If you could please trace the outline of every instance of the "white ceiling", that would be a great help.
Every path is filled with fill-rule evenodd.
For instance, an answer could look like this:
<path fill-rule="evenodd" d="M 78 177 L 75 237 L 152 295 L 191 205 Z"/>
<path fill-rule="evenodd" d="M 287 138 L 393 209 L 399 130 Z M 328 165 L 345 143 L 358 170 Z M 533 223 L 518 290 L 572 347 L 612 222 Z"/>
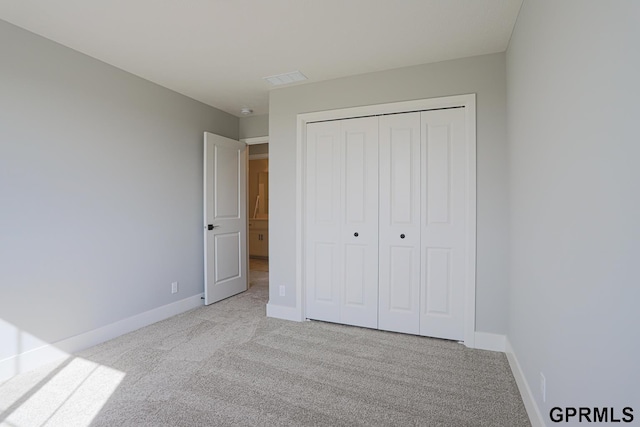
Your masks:
<path fill-rule="evenodd" d="M 313 82 L 376 71 L 502 51 L 506 49 L 522 0 L 166 0 L 0 0 L 0 18 L 21 27 L 190 97 L 238 116 L 241 106 L 251 107 L 258 114 L 267 113 L 269 85 L 261 78 L 300 69 Z"/>

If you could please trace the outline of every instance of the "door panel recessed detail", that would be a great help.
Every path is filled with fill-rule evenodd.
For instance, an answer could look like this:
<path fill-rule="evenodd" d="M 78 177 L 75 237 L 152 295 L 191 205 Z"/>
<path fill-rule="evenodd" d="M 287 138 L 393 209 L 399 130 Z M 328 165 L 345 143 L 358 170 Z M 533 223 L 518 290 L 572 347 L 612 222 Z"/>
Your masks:
<path fill-rule="evenodd" d="M 315 245 L 315 299 L 319 301 L 334 301 L 333 288 L 334 279 L 335 273 L 334 268 L 335 244 L 319 243 Z"/>
<path fill-rule="evenodd" d="M 389 288 L 389 309 L 396 311 L 398 310 L 405 311 L 411 310 L 412 306 L 411 302 L 413 297 L 412 291 L 413 279 L 409 273 L 412 271 L 412 265 L 413 249 L 406 247 L 390 247 L 390 276 L 389 281 L 391 285 Z"/>
<path fill-rule="evenodd" d="M 411 198 L 412 192 L 412 164 L 411 160 L 412 154 L 412 133 L 411 129 L 397 129 L 393 128 L 391 132 L 392 149 L 391 150 L 391 192 L 390 196 L 391 218 L 391 224 L 411 223 L 412 219 L 412 202 Z"/>
<path fill-rule="evenodd" d="M 329 135 L 322 135 L 317 138 L 317 142 L 315 146 L 315 161 L 316 165 L 315 170 L 315 192 L 316 196 L 315 203 L 315 214 L 317 222 L 333 222 L 334 220 L 335 176 L 336 173 L 335 168 L 334 154 L 335 150 L 335 138 Z"/>
<path fill-rule="evenodd" d="M 452 277 L 451 270 L 451 249 L 437 248 L 426 248 L 426 262 L 423 266 L 426 270 L 426 280 L 423 305 L 425 313 L 429 315 L 451 315 L 451 281 Z"/>
<path fill-rule="evenodd" d="M 364 133 L 359 132 L 357 133 L 345 133 L 345 140 L 345 214 L 347 223 L 360 223 L 364 221 L 365 217 L 366 199 L 365 201 L 366 169 L 365 137 Z"/>
<path fill-rule="evenodd" d="M 215 264 L 215 283 L 218 284 L 222 282 L 240 277 L 241 266 L 240 247 L 240 233 L 227 233 L 225 234 L 217 234 L 214 238 L 215 251 L 216 255 Z"/>
<path fill-rule="evenodd" d="M 240 192 L 239 184 L 240 180 L 239 176 L 240 166 L 240 153 L 238 149 L 234 148 L 215 146 L 214 151 L 215 172 L 214 185 L 215 196 L 214 199 L 215 219 L 220 219 L 239 218 Z"/>
<path fill-rule="evenodd" d="M 345 304 L 350 305 L 356 305 L 361 306 L 365 304 L 365 296 L 366 264 L 366 247 L 359 245 L 345 245 L 345 287 L 345 292 L 344 296 Z"/>
<path fill-rule="evenodd" d="M 427 183 L 424 195 L 427 207 L 426 218 L 427 223 L 447 223 L 450 221 L 451 165 L 451 148 L 450 129 L 448 125 L 442 125 L 438 126 L 426 126 L 427 138 L 426 147 L 427 165 L 426 169 L 427 179 Z"/>

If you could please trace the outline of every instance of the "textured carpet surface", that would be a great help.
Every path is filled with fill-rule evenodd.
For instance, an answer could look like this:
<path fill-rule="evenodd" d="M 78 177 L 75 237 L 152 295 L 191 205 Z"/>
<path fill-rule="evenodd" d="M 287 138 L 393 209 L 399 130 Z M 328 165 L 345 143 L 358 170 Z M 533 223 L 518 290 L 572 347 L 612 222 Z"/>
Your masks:
<path fill-rule="evenodd" d="M 295 323 L 265 317 L 265 304 L 268 298 L 268 272 L 252 270 L 250 291 L 221 302 L 184 313 L 81 352 L 47 373 L 42 370 L 19 376 L 0 386 L 0 424 L 7 426 L 54 425 L 135 426 L 331 426 L 354 425 L 381 426 L 529 426 L 528 418 L 505 356 L 500 353 L 469 349 L 453 342 L 318 322 Z M 96 386 L 83 397 L 77 391 L 88 387 L 86 376 L 81 375 L 67 387 L 75 387 L 64 400 L 75 399 L 75 405 L 57 404 L 65 395 L 59 386 L 46 398 L 40 398 L 43 406 L 54 407 L 53 415 L 31 402 L 52 382 L 73 367 L 92 371 L 91 382 L 117 377 L 113 386 Z"/>

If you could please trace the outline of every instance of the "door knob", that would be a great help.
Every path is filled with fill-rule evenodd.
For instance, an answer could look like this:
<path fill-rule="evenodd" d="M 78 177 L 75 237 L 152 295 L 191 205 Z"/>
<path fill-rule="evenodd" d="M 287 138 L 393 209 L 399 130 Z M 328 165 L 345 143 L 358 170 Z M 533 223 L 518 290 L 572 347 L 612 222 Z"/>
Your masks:
<path fill-rule="evenodd" d="M 218 225 L 208 224 L 207 227 L 208 230 L 214 230 L 212 229 L 217 228 L 220 226 Z"/>
<path fill-rule="evenodd" d="M 354 234 L 355 237 L 358 237 L 359 235 L 358 231 L 357 233 L 356 231 Z"/>
<path fill-rule="evenodd" d="M 406 238 L 405 237 L 405 234 L 401 234 L 400 237 L 402 239 Z"/>

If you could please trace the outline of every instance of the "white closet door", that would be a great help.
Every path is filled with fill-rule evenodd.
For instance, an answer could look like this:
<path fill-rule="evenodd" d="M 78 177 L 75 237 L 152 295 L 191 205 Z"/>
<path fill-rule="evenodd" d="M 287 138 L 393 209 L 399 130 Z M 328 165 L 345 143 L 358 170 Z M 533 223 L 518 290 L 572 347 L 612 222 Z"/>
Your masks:
<path fill-rule="evenodd" d="M 466 245 L 465 213 L 468 206 L 467 182 L 468 168 L 466 164 L 467 152 L 465 130 L 465 112 L 463 108 L 454 109 L 427 111 L 421 113 L 422 117 L 422 203 L 421 294 L 420 335 L 459 340 L 464 340 L 464 308 L 466 276 L 466 258 L 468 253 Z"/>
<path fill-rule="evenodd" d="M 378 135 L 377 117 L 308 124 L 307 129 L 307 175 L 306 192 L 307 196 L 306 297 L 306 314 L 308 318 L 373 328 L 377 328 L 378 290 Z"/>
<path fill-rule="evenodd" d="M 342 270 L 341 220 L 343 216 L 341 202 L 341 164 L 340 121 L 313 123 L 307 125 L 306 158 L 306 243 L 305 247 L 306 317 L 313 319 L 335 322 L 340 322 L 340 301 Z"/>
<path fill-rule="evenodd" d="M 343 278 L 341 302 L 341 323 L 372 328 L 377 328 L 378 324 L 378 121 L 377 117 L 341 120 L 343 171 L 342 201 L 343 211 L 342 238 L 343 250 L 341 254 L 344 274 Z"/>
<path fill-rule="evenodd" d="M 416 334 L 419 334 L 420 274 L 420 166 L 420 112 L 412 113 L 388 115 L 380 117 L 379 122 L 380 154 L 379 205 L 379 329 Z"/>

